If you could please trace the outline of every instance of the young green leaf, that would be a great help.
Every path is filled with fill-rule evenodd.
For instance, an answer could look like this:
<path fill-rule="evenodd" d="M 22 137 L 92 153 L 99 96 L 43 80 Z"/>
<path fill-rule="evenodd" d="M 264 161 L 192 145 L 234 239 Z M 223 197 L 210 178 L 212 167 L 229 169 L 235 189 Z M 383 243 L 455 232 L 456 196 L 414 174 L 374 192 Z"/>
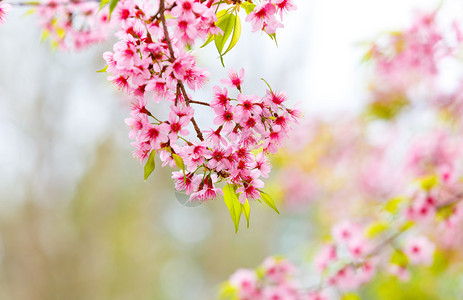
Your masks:
<path fill-rule="evenodd" d="M 152 150 L 145 165 L 144 170 L 144 180 L 146 181 L 147 179 L 154 170 L 155 168 L 155 150 Z"/>
<path fill-rule="evenodd" d="M 366 229 L 365 235 L 369 238 L 373 238 L 379 235 L 389 228 L 389 227 L 388 223 L 381 221 L 377 221 L 379 222 L 375 222 L 369 225 Z"/>
<path fill-rule="evenodd" d="M 277 48 L 278 46 L 278 41 L 277 43 L 276 33 L 272 33 L 274 34 L 268 34 L 268 35 L 271 39 L 275 41 Z"/>
<path fill-rule="evenodd" d="M 391 263 L 402 267 L 406 267 L 408 263 L 408 259 L 407 257 L 403 252 L 399 250 L 395 250 L 393 254 L 391 256 L 390 261 Z"/>
<path fill-rule="evenodd" d="M 235 233 L 237 233 L 239 226 L 239 222 L 240 220 L 242 207 L 237 195 L 236 194 L 235 189 L 233 185 L 228 184 L 223 188 L 224 200 L 224 201 L 228 208 L 233 222 L 235 227 Z"/>
<path fill-rule="evenodd" d="M 100 5 L 100 10 L 109 3 L 110 0 L 101 0 Z"/>
<path fill-rule="evenodd" d="M 218 20 L 217 25 L 223 31 L 223 35 L 219 35 L 215 37 L 215 44 L 217 49 L 220 55 L 221 54 L 222 55 L 225 44 L 228 39 L 232 33 L 233 29 L 235 25 L 235 20 L 236 18 L 234 14 L 226 13 Z"/>
<path fill-rule="evenodd" d="M 240 202 L 241 208 L 241 209 L 246 219 L 247 223 L 247 228 L 249 228 L 250 211 L 250 206 L 248 200 L 246 200 L 245 204 L 241 204 Z"/>
<path fill-rule="evenodd" d="M 246 13 L 247 14 L 249 15 L 254 9 L 256 6 L 257 5 L 249 2 L 244 2 L 239 5 L 244 9 L 245 9 Z"/>
<path fill-rule="evenodd" d="M 109 11 L 110 17 L 112 13 L 116 7 L 119 1 L 120 0 L 110 0 Z"/>
<path fill-rule="evenodd" d="M 107 70 L 107 66 L 108 68 L 107 64 L 105 67 L 97 71 L 97 73 L 105 73 Z"/>
<path fill-rule="evenodd" d="M 206 46 L 210 43 L 215 40 L 216 35 L 209 34 L 208 39 L 206 41 L 200 48 L 202 48 Z"/>
<path fill-rule="evenodd" d="M 241 23 L 240 19 L 238 15 L 236 15 L 235 18 L 235 25 L 234 25 L 232 37 L 229 45 L 227 49 L 222 55 L 224 55 L 230 51 L 235 46 L 239 39 L 241 34 Z"/>
<path fill-rule="evenodd" d="M 175 163 L 177 167 L 181 169 L 182 170 L 186 169 L 185 168 L 182 158 L 178 155 L 174 153 L 172 155 Z"/>
<path fill-rule="evenodd" d="M 261 191 L 260 190 L 261 195 L 261 199 L 269 206 L 273 209 L 279 214 L 279 212 L 272 198 L 267 194 Z"/>

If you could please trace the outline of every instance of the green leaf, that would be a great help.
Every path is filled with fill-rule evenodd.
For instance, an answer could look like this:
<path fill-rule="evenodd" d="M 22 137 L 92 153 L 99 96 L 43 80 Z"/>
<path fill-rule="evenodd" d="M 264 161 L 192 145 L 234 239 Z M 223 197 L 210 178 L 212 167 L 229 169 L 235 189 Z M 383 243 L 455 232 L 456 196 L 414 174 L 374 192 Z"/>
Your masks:
<path fill-rule="evenodd" d="M 402 233 L 403 232 L 409 229 L 415 225 L 416 224 L 412 221 L 409 220 L 407 221 L 403 224 L 402 224 L 399 229 Z"/>
<path fill-rule="evenodd" d="M 431 175 L 433 176 L 428 176 L 418 179 L 418 181 L 420 185 L 424 190 L 428 191 L 434 187 L 435 186 L 439 184 L 439 179 L 437 175 Z"/>
<path fill-rule="evenodd" d="M 217 26 L 223 31 L 223 35 L 217 35 L 215 38 L 215 44 L 217 49 L 220 55 L 221 54 L 222 55 L 225 44 L 228 39 L 232 33 L 233 29 L 235 25 L 235 20 L 236 18 L 234 14 L 226 13 L 218 19 Z"/>
<path fill-rule="evenodd" d="M 250 206 L 248 201 L 247 198 L 245 204 L 241 204 L 240 202 L 241 208 L 241 209 L 246 219 L 247 223 L 247 228 L 249 228 L 250 211 Z"/>
<path fill-rule="evenodd" d="M 155 150 L 152 150 L 145 165 L 144 170 L 144 180 L 146 181 L 147 179 L 154 170 L 155 168 Z"/>
<path fill-rule="evenodd" d="M 261 191 L 260 190 L 261 195 L 261 199 L 269 206 L 273 209 L 279 214 L 279 212 L 272 198 L 267 194 Z"/>
<path fill-rule="evenodd" d="M 183 162 L 182 158 L 178 155 L 174 153 L 172 153 L 172 156 L 177 167 L 181 169 L 181 170 L 185 170 L 184 162 Z"/>
<path fill-rule="evenodd" d="M 230 282 L 227 282 L 223 284 L 220 290 L 219 297 L 219 299 L 224 300 L 239 300 L 239 292 L 238 288 L 237 288 L 229 283 Z"/>
<path fill-rule="evenodd" d="M 235 46 L 239 39 L 241 34 L 241 23 L 240 19 L 238 15 L 236 15 L 235 18 L 235 25 L 234 25 L 232 37 L 229 45 L 227 49 L 222 55 L 224 55 L 230 51 Z"/>
<path fill-rule="evenodd" d="M 358 300 L 362 299 L 356 294 L 351 292 L 349 293 L 345 293 L 347 294 L 342 295 L 341 300 Z"/>
<path fill-rule="evenodd" d="M 380 234 L 384 231 L 389 227 L 388 223 L 381 221 L 377 221 L 379 222 L 375 222 L 369 225 L 366 230 L 366 237 L 371 238 L 378 236 Z"/>
<path fill-rule="evenodd" d="M 276 46 L 278 47 L 278 41 L 277 43 L 276 33 L 272 33 L 274 34 L 268 34 L 268 35 L 271 39 L 275 41 Z"/>
<path fill-rule="evenodd" d="M 244 2 L 239 5 L 244 9 L 245 9 L 246 13 L 247 14 L 249 15 L 254 9 L 256 6 L 257 5 L 249 2 Z"/>
<path fill-rule="evenodd" d="M 400 204 L 406 201 L 406 198 L 404 197 L 396 197 L 391 199 L 385 204 L 384 209 L 388 212 L 392 214 L 397 213 L 400 206 Z"/>
<path fill-rule="evenodd" d="M 100 5 L 100 10 L 109 3 L 110 0 L 101 0 Z"/>
<path fill-rule="evenodd" d="M 203 48 L 204 47 L 213 41 L 214 41 L 214 40 L 216 36 L 217 35 L 213 35 L 209 34 L 208 39 L 206 41 L 200 48 Z"/>
<path fill-rule="evenodd" d="M 110 0 L 109 11 L 110 17 L 112 13 L 117 5 L 119 1 L 120 0 Z"/>
<path fill-rule="evenodd" d="M 238 231 L 241 214 L 242 207 L 237 195 L 236 196 L 235 188 L 233 185 L 227 184 L 223 189 L 224 197 L 224 201 L 228 208 L 233 222 L 235 227 L 235 233 L 239 232 Z"/>
<path fill-rule="evenodd" d="M 391 257 L 390 261 L 391 263 L 402 267 L 406 267 L 408 263 L 408 259 L 406 255 L 400 250 L 395 250 Z"/>
<path fill-rule="evenodd" d="M 107 70 L 107 66 L 108 68 L 107 64 L 105 67 L 97 71 L 97 73 L 105 73 Z"/>

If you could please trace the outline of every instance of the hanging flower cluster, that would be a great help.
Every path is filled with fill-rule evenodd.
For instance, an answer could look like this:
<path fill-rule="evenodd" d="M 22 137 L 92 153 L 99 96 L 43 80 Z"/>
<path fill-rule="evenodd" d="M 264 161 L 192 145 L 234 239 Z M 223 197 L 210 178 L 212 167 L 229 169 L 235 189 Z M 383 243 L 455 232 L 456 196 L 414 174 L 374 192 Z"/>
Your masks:
<path fill-rule="evenodd" d="M 233 193 L 238 196 L 238 205 L 249 205 L 246 201 L 262 198 L 261 189 L 264 185 L 260 178 L 269 176 L 270 165 L 265 154 L 276 153 L 291 127 L 300 117 L 300 111 L 286 107 L 287 96 L 285 92 L 273 91 L 269 85 L 265 95 L 259 96 L 244 93 L 244 69 L 238 72 L 229 69 L 229 78 L 221 80 L 222 86 L 214 86 L 212 101 L 195 100 L 191 93 L 201 89 L 209 79 L 209 72 L 198 66 L 196 57 L 187 49 L 198 41 L 214 41 L 221 57 L 236 44 L 240 29 L 238 11 L 242 5 L 249 13 L 247 19 L 264 31 L 274 34 L 275 20 L 274 14 L 295 8 L 290 1 L 264 1 L 257 6 L 249 2 L 225 4 L 221 1 L 180 0 L 176 1 L 142 1 L 124 0 L 119 2 L 112 16 L 121 24 L 121 30 L 116 34 L 119 39 L 112 52 L 103 53 L 107 64 L 106 70 L 110 75 L 109 80 L 135 98 L 130 116 L 126 121 L 130 128 L 130 137 L 135 140 L 133 144 L 136 148 L 134 155 L 138 160 L 145 162 L 145 180 L 154 169 L 154 157 L 157 152 L 164 165 L 177 166 L 182 170 L 173 172 L 175 188 L 188 194 L 191 201 L 205 201 L 216 198 L 224 193 L 216 184 L 221 181 L 232 187 Z M 193 105 L 209 106 L 215 127 L 202 130 L 196 120 Z M 170 106 L 170 111 L 167 119 L 160 118 L 149 106 L 153 103 L 167 102 Z M 231 34 L 231 40 L 228 49 L 224 51 L 224 45 Z M 190 132 L 195 131 L 195 137 L 191 137 Z M 270 206 L 274 207 L 273 201 L 269 200 Z M 241 215 L 241 208 L 236 214 Z"/>
<path fill-rule="evenodd" d="M 82 50 L 93 44 L 104 41 L 112 31 L 114 24 L 110 21 L 109 14 L 109 7 L 100 8 L 100 3 L 95 1 L 81 0 L 70 1 L 66 0 L 45 0 L 36 5 L 34 11 L 38 16 L 39 24 L 43 29 L 43 38 L 49 38 L 54 46 L 61 50 Z"/>

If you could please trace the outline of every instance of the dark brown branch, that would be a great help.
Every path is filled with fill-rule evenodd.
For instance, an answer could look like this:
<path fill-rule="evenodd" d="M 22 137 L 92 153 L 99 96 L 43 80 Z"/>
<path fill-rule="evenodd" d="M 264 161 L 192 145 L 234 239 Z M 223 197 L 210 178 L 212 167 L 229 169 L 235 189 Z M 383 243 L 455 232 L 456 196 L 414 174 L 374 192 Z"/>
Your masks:
<path fill-rule="evenodd" d="M 210 104 L 205 102 L 192 100 L 191 101 L 191 98 L 189 102 L 195 104 L 203 105 L 206 106 L 210 106 Z"/>
<path fill-rule="evenodd" d="M 164 13 L 165 11 L 165 0 L 160 0 L 159 15 L 160 20 L 163 26 L 164 38 L 167 44 L 170 56 L 169 60 L 172 64 L 175 60 L 175 55 L 172 44 L 169 34 Z M 189 106 L 191 101 L 188 96 L 185 88 L 182 81 L 178 80 L 177 81 L 178 83 L 181 91 L 185 100 L 186 105 Z M 199 138 L 202 142 L 204 139 L 202 133 L 199 127 L 194 118 L 193 116 L 191 120 L 197 134 L 198 140 Z"/>

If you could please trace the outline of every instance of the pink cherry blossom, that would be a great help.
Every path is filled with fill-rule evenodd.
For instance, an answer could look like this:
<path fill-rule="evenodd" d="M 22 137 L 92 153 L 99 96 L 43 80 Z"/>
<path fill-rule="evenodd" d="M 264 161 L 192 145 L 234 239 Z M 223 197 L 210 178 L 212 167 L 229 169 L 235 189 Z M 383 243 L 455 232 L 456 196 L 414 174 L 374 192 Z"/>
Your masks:
<path fill-rule="evenodd" d="M 422 264 L 427 266 L 431 265 L 433 261 L 433 257 L 435 249 L 435 245 L 425 236 L 415 236 L 417 237 L 412 237 L 407 240 L 404 249 L 404 251 L 407 256 L 412 264 Z"/>

